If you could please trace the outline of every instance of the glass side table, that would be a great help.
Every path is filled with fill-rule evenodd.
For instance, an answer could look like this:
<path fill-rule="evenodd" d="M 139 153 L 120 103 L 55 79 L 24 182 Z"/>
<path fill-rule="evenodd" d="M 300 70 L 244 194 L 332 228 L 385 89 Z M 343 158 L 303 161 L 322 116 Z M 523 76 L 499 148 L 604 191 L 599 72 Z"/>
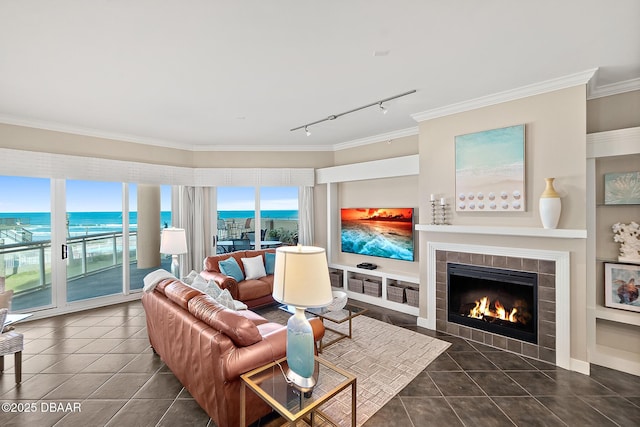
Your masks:
<path fill-rule="evenodd" d="M 347 303 L 344 308 L 340 310 L 330 311 L 325 308 L 308 308 L 304 311 L 311 316 L 320 318 L 325 328 L 338 336 L 326 343 L 324 337 L 320 342 L 318 352 L 322 353 L 323 349 L 345 338 L 352 339 L 352 319 L 362 314 L 366 313 L 369 309 L 351 303 Z M 325 322 L 325 320 L 336 324 L 340 324 L 348 321 L 348 334 L 328 326 Z M 292 314 L 295 312 L 294 308 L 286 305 L 281 305 L 278 309 Z"/>
<path fill-rule="evenodd" d="M 327 361 L 315 356 L 316 365 L 317 383 L 313 390 L 310 394 L 300 392 L 286 382 L 285 374 L 287 366 L 286 357 L 241 375 L 240 406 L 240 426 L 246 426 L 246 387 L 254 392 L 283 417 L 290 426 L 295 426 L 297 421 L 303 419 L 313 427 L 315 417 L 319 417 L 331 424 L 336 425 L 319 407 L 344 390 L 351 386 L 351 398 L 352 402 L 351 419 L 351 426 L 356 427 L 356 376 L 334 365 Z"/>

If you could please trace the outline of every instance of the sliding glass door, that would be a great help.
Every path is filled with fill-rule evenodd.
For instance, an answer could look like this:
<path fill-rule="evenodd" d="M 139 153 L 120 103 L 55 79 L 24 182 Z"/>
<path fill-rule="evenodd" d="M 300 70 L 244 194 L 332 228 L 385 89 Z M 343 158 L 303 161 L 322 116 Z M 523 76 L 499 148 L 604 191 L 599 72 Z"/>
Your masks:
<path fill-rule="evenodd" d="M 0 200 L 0 291 L 13 291 L 11 310 L 18 311 L 54 307 L 55 303 L 52 293 L 51 266 L 51 201 L 50 180 L 40 178 L 0 176 L 0 186 L 2 193 Z"/>
<path fill-rule="evenodd" d="M 217 187 L 217 220 L 218 236 L 217 249 L 218 253 L 249 249 L 255 245 L 255 215 L 256 189 L 253 187 Z"/>
<path fill-rule="evenodd" d="M 280 244 L 289 245 L 294 245 L 298 243 L 298 187 L 260 187 L 260 215 L 262 227 L 262 246 L 275 246 Z"/>
<path fill-rule="evenodd" d="M 66 259 L 67 275 L 67 302 L 78 301 L 108 295 L 123 293 L 123 274 L 122 269 L 123 251 L 122 183 L 106 182 L 66 180 L 66 208 L 67 212 L 66 231 L 66 250 L 63 248 L 63 255 Z"/>
<path fill-rule="evenodd" d="M 282 245 L 295 245 L 298 241 L 298 187 L 217 187 L 217 237 L 218 243 L 216 252 L 221 253 L 250 248 L 276 247 Z"/>

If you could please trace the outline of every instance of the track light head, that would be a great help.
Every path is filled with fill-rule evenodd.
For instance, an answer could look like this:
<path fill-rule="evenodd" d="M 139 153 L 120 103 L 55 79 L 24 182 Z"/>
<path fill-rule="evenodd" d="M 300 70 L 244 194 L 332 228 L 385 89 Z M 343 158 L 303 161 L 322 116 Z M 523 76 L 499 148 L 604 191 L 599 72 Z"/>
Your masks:
<path fill-rule="evenodd" d="M 311 132 L 309 131 L 307 126 L 304 127 L 306 135 L 309 136 L 311 135 Z"/>
<path fill-rule="evenodd" d="M 380 109 L 382 114 L 387 114 L 388 110 L 382 105 L 382 103 L 381 101 L 378 105 Z"/>

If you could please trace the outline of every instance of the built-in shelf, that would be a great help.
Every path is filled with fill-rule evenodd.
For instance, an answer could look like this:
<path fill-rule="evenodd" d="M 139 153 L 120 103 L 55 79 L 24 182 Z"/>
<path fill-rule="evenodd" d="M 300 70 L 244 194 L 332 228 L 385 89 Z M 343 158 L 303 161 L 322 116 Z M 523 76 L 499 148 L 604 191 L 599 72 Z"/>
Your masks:
<path fill-rule="evenodd" d="M 419 307 L 408 305 L 408 303 L 400 303 L 392 301 L 387 298 L 387 285 L 399 282 L 409 285 L 415 289 L 419 288 L 419 279 L 418 275 L 412 275 L 405 272 L 397 271 L 393 271 L 381 268 L 381 269 L 370 270 L 342 264 L 330 263 L 329 268 L 333 270 L 337 270 L 342 272 L 343 281 L 341 290 L 345 291 L 350 299 L 385 307 L 394 310 L 415 316 L 419 316 Z M 379 279 L 381 286 L 381 296 L 373 296 L 349 290 L 348 281 L 350 277 L 358 277 Z"/>
<path fill-rule="evenodd" d="M 640 326 L 640 313 L 638 312 L 625 311 L 617 309 L 605 307 L 597 307 L 595 310 L 595 315 L 597 319 L 602 319 L 631 325 Z"/>
<path fill-rule="evenodd" d="M 613 258 L 597 257 L 596 260 L 598 262 L 616 263 L 618 263 L 618 262 L 617 258 Z"/>
<path fill-rule="evenodd" d="M 419 278 L 417 274 L 415 275 L 408 274 L 404 271 L 396 271 L 383 268 L 379 268 L 372 270 L 361 268 L 356 266 L 334 263 L 329 263 L 329 267 L 331 268 L 363 274 L 375 276 L 381 278 L 392 279 L 415 283 L 419 283 Z"/>
<path fill-rule="evenodd" d="M 445 233 L 470 234 L 499 235 L 529 237 L 558 238 L 575 239 L 587 239 L 587 229 L 549 229 L 530 227 L 511 227 L 489 226 L 474 226 L 452 225 L 440 225 L 418 224 L 414 227 L 418 231 Z"/>
<path fill-rule="evenodd" d="M 586 202 L 587 226 L 589 237 L 586 242 L 587 252 L 586 285 L 587 307 L 587 339 L 589 362 L 636 375 L 640 375 L 640 352 L 620 349 L 611 344 L 622 338 L 634 341 L 628 348 L 637 348 L 638 341 L 636 331 L 640 324 L 640 313 L 626 310 L 621 310 L 603 306 L 602 299 L 604 284 L 604 275 L 600 273 L 603 268 L 602 264 L 607 262 L 618 263 L 616 246 L 611 245 L 610 225 L 619 221 L 622 217 L 635 218 L 640 211 L 637 205 L 604 205 L 603 192 L 604 175 L 608 173 L 621 173 L 635 169 L 640 151 L 640 127 L 596 133 L 587 135 L 587 185 Z"/>

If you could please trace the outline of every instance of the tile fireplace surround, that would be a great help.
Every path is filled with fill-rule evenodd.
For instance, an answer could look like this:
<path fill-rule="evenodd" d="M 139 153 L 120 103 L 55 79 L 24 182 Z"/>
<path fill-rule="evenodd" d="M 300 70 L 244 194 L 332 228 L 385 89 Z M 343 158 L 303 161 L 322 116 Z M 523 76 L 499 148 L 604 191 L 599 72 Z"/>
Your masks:
<path fill-rule="evenodd" d="M 555 314 L 556 310 L 555 295 L 555 262 L 551 261 L 523 258 L 437 250 L 436 255 L 436 330 L 523 355 L 554 364 L 556 360 L 556 350 L 555 333 L 556 327 Z M 506 337 L 499 334 L 483 331 L 455 323 L 447 322 L 447 263 L 456 263 L 538 273 L 538 345 Z"/>
<path fill-rule="evenodd" d="M 553 364 L 571 370 L 570 349 L 569 286 L 569 254 L 565 252 L 532 250 L 517 248 L 505 248 L 489 246 L 479 246 L 429 242 L 427 305 L 429 313 L 424 325 L 436 330 Z M 538 273 L 538 334 L 537 345 L 447 321 L 447 263 L 456 263 Z M 563 310 L 557 310 L 555 306 L 567 308 Z"/>

